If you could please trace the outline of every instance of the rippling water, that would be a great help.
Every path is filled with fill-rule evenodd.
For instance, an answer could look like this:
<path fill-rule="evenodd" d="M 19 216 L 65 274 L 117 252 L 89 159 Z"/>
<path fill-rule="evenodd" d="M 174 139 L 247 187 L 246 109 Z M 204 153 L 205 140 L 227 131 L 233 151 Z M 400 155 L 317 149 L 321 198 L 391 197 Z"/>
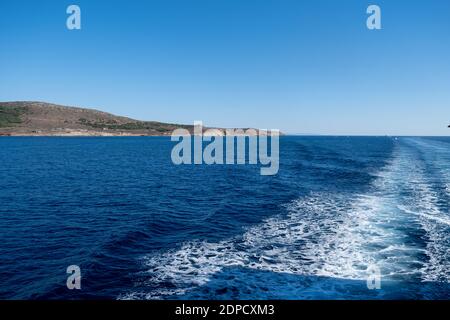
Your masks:
<path fill-rule="evenodd" d="M 0 284 L 0 298 L 41 299 L 117 298 L 122 299 L 361 299 L 450 299 L 450 138 L 380 137 L 282 137 L 280 143 L 280 170 L 277 176 L 260 176 L 258 166 L 249 165 L 197 166 L 174 166 L 169 158 L 173 143 L 167 138 L 0 138 Z M 66 289 L 66 267 L 73 264 L 81 266 L 82 290 Z M 374 265 L 381 270 L 381 290 L 367 290 L 368 267 Z"/>

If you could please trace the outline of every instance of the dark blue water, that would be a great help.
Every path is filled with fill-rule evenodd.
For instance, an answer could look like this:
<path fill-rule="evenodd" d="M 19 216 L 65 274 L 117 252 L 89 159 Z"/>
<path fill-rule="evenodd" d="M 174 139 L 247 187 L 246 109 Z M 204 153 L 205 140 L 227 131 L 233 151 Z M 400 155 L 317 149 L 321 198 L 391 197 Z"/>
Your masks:
<path fill-rule="evenodd" d="M 259 165 L 174 166 L 169 155 L 174 144 L 167 138 L 20 138 L 0 137 L 0 299 L 78 299 L 82 298 L 133 299 L 263 299 L 359 299 L 450 299 L 450 257 L 450 138 L 329 137 L 282 137 L 280 144 L 280 170 L 277 176 L 260 176 Z M 66 286 L 66 268 L 70 265 L 79 265 L 82 273 L 81 290 L 68 290 Z M 368 267 L 376 265 L 381 270 L 381 290 L 367 289 Z"/>

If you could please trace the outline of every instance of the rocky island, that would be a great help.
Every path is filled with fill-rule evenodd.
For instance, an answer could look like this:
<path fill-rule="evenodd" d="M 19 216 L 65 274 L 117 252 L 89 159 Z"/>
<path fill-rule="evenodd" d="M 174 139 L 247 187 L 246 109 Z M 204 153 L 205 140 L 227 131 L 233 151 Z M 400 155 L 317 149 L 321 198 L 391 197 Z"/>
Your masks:
<path fill-rule="evenodd" d="M 66 106 L 42 102 L 26 101 L 17 101 L 13 102 L 0 102 L 0 136 L 169 136 L 177 129 L 185 129 L 191 134 L 199 134 L 193 125 L 177 124 L 154 121 L 143 121 L 121 116 L 93 109 Z M 201 125 L 201 134 L 216 136 L 222 136 L 226 135 L 241 136 L 268 135 L 272 130 L 248 128 L 227 129 L 214 127 L 205 127 Z"/>
<path fill-rule="evenodd" d="M 3 136 L 163 136 L 170 135 L 172 131 L 178 128 L 182 128 L 192 131 L 194 125 L 181 125 L 151 121 L 141 121 L 96 110 L 83 108 L 65 106 L 41 102 L 31 102 L 19 101 L 17 102 L 0 102 L 0 135 Z"/>

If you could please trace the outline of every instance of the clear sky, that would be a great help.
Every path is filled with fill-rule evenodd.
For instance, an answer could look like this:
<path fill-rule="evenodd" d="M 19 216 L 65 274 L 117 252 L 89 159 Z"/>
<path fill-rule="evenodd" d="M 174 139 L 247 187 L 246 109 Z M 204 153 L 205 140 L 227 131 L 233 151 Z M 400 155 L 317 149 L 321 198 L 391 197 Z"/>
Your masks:
<path fill-rule="evenodd" d="M 0 0 L 0 101 L 35 100 L 94 108 L 143 120 L 155 120 L 188 124 L 200 119 L 208 126 L 275 128 L 290 133 L 335 134 L 375 134 L 448 135 L 450 120 L 450 0 L 394 0 L 388 1 L 340 0 L 141 0 L 75 0 L 69 1 L 29 0 Z M 366 10 L 369 4 L 378 4 L 382 11 L 382 30 L 367 30 L 366 25 Z M 66 27 L 66 8 L 71 4 L 80 5 L 82 29 L 70 31 Z"/>

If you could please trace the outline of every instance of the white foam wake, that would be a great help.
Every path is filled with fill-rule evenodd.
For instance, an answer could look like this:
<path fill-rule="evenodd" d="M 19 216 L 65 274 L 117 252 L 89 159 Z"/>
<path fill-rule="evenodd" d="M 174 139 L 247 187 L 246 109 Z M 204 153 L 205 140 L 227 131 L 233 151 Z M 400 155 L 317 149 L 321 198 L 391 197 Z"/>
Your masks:
<path fill-rule="evenodd" d="M 423 163 L 409 147 L 398 145 L 391 162 L 379 173 L 368 194 L 313 193 L 297 200 L 287 206 L 286 214 L 267 219 L 260 224 L 250 228 L 241 236 L 215 243 L 200 241 L 191 241 L 183 244 L 179 249 L 145 256 L 143 262 L 147 277 L 148 291 L 130 293 L 120 297 L 126 299 L 141 298 L 152 299 L 181 294 L 208 283 L 212 276 L 227 267 L 238 267 L 282 273 L 301 275 L 314 275 L 345 279 L 366 280 L 368 266 L 375 265 L 381 269 L 383 279 L 398 280 L 408 280 L 417 279 L 437 281 L 446 281 L 450 280 L 448 243 L 445 239 L 448 232 L 435 223 L 448 227 L 449 221 L 440 211 L 436 203 L 438 197 L 429 187 Z M 416 239 L 418 230 L 425 233 L 428 240 L 425 244 Z"/>
<path fill-rule="evenodd" d="M 408 180 L 403 182 L 403 188 L 407 189 L 411 192 L 411 196 L 403 200 L 399 206 L 401 210 L 417 217 L 421 229 L 425 231 L 426 247 L 426 262 L 421 271 L 423 275 L 422 277 L 424 281 L 450 282 L 450 241 L 449 237 L 450 227 L 450 218 L 448 206 L 448 187 L 450 179 L 449 173 L 450 167 L 450 149 L 447 143 L 431 140 L 424 141 L 423 139 L 411 139 L 407 141 L 411 147 L 410 152 L 415 151 L 415 154 L 409 154 L 409 161 L 405 169 L 409 176 Z M 440 194 L 438 192 L 442 186 L 444 193 Z M 443 200 L 447 195 L 447 201 Z M 430 176 L 430 171 L 434 175 Z"/>
<path fill-rule="evenodd" d="M 157 255 L 146 256 L 143 260 L 149 279 L 150 292 L 134 292 L 121 298 L 141 298 L 152 299 L 184 293 L 196 287 L 206 284 L 212 275 L 227 267 L 238 266 L 258 270 L 301 275 L 316 275 L 347 279 L 367 279 L 367 267 L 378 262 L 379 250 L 386 256 L 398 256 L 400 252 L 409 253 L 415 248 L 398 245 L 393 241 L 389 232 L 371 221 L 372 217 L 381 209 L 378 197 L 359 195 L 354 199 L 328 194 L 314 194 L 289 204 L 287 216 L 267 219 L 260 225 L 250 228 L 240 237 L 214 243 L 195 241 L 184 243 L 180 249 L 170 251 Z M 393 271 L 389 264 L 396 264 L 388 260 L 382 269 L 387 271 L 386 275 L 396 272 L 409 272 L 405 269 Z M 158 288 L 160 284 L 170 283 L 173 288 Z"/>

